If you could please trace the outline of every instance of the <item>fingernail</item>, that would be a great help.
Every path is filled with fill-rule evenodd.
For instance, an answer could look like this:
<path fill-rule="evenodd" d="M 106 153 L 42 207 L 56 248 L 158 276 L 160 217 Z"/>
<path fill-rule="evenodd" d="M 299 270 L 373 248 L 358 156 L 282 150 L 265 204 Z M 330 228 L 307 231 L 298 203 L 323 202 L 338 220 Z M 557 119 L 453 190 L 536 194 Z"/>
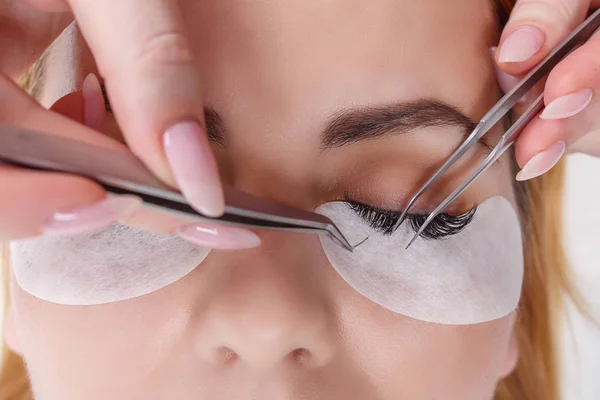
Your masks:
<path fill-rule="evenodd" d="M 521 80 L 521 78 L 516 77 L 505 72 L 500 68 L 496 62 L 494 62 L 494 67 L 496 74 L 498 84 L 503 93 L 507 93 L 515 87 Z M 527 93 L 521 98 L 519 99 L 518 104 L 524 104 L 527 100 Z M 491 47 L 490 50 L 492 53 L 492 57 L 495 53 L 497 47 Z"/>
<path fill-rule="evenodd" d="M 537 154 L 533 157 L 531 159 L 517 175 L 516 178 L 519 181 L 524 181 L 543 175 L 555 166 L 564 154 L 567 145 L 562 141 L 558 141 L 547 149 Z"/>
<path fill-rule="evenodd" d="M 203 224 L 193 224 L 181 227 L 177 230 L 177 234 L 183 238 L 197 245 L 208 248 L 229 250 L 236 249 L 244 249 L 258 247 L 261 241 L 258 235 L 251 231 L 240 228 Z"/>
<path fill-rule="evenodd" d="M 582 111 L 588 106 L 592 99 L 593 95 L 593 91 L 590 89 L 584 89 L 558 98 L 551 102 L 544 110 L 540 116 L 543 119 L 559 119 L 571 117 Z"/>
<path fill-rule="evenodd" d="M 216 162 L 208 142 L 206 134 L 197 123 L 189 121 L 176 124 L 165 132 L 163 141 L 166 155 L 178 185 L 184 195 L 196 209 L 206 216 L 219 217 L 224 213 L 224 197 Z"/>
<path fill-rule="evenodd" d="M 134 196 L 111 196 L 99 202 L 89 206 L 84 206 L 69 210 L 59 211 L 53 214 L 49 221 L 42 228 L 44 234 L 49 235 L 71 235 L 97 229 L 103 228 L 128 216 L 134 212 L 136 208 L 140 206 L 142 202 L 140 199 Z"/>
<path fill-rule="evenodd" d="M 100 132 L 104 130 L 106 111 L 103 94 L 100 83 L 96 75 L 91 73 L 83 80 L 82 93 L 84 100 L 84 121 L 85 125 Z"/>
<path fill-rule="evenodd" d="M 512 33 L 503 41 L 498 58 L 498 63 L 515 62 L 522 62 L 528 60 L 541 50 L 545 42 L 545 35 L 539 28 L 532 26 L 524 26 L 519 28 Z"/>

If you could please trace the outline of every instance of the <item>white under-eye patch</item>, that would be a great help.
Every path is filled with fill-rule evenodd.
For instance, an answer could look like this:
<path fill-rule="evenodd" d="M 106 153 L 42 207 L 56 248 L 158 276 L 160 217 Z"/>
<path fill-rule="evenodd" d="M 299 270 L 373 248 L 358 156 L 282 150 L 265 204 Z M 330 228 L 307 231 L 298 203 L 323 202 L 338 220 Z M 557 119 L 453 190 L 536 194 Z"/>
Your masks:
<path fill-rule="evenodd" d="M 154 233 L 116 224 L 104 230 L 72 236 L 46 236 L 11 243 L 11 260 L 16 281 L 22 289 L 34 296 L 49 302 L 68 305 L 97 305 L 130 299 L 159 290 L 189 274 L 206 258 L 210 250 L 195 246 L 175 236 Z"/>
<path fill-rule="evenodd" d="M 331 219 L 341 230 L 351 243 L 359 243 L 368 238 L 351 253 L 326 237 L 321 237 L 323 248 L 331 264 L 349 285 L 368 299 L 394 312 L 419 320 L 443 324 L 463 325 L 480 323 L 501 318 L 513 312 L 519 303 L 523 274 L 524 263 L 520 225 L 516 212 L 508 200 L 502 197 L 493 197 L 479 206 L 471 223 L 460 233 L 438 240 L 418 238 L 407 251 L 406 246 L 416 232 L 405 222 L 393 235 L 386 235 L 375 230 L 344 202 L 326 203 L 316 210 Z"/>

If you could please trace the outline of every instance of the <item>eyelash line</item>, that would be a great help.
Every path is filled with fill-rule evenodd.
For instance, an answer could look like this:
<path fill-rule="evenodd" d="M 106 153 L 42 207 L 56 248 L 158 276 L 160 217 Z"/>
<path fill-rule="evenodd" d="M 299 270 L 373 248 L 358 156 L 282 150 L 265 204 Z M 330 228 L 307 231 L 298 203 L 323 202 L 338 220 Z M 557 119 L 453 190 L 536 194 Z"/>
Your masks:
<path fill-rule="evenodd" d="M 427 227 L 421 236 L 425 239 L 434 240 L 440 240 L 458 234 L 468 226 L 472 221 L 478 208 L 474 208 L 459 216 L 454 216 L 443 213 L 438 215 Z M 382 209 L 347 199 L 345 201 L 354 212 L 355 212 L 374 229 L 386 235 L 393 235 L 397 220 L 400 218 L 401 212 Z M 409 214 L 406 219 L 415 233 L 419 230 L 429 215 L 427 214 Z"/>
<path fill-rule="evenodd" d="M 104 85 L 101 85 L 101 89 L 104 101 L 104 103 L 106 111 L 112 113 L 112 108 L 109 100 L 108 97 L 106 89 Z"/>

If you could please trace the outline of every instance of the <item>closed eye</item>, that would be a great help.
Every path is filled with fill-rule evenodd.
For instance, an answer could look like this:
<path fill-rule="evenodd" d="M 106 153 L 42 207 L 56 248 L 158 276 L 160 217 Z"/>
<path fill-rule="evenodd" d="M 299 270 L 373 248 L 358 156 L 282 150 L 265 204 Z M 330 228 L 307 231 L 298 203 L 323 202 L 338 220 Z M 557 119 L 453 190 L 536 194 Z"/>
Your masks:
<path fill-rule="evenodd" d="M 461 215 L 455 216 L 443 213 L 438 215 L 426 228 L 421 236 L 426 239 L 438 240 L 446 238 L 459 233 L 467 227 L 472 221 L 476 212 L 476 207 Z M 346 200 L 350 208 L 369 224 L 373 229 L 387 235 L 392 235 L 397 222 L 401 216 L 400 212 L 382 209 L 365 204 L 349 200 Z M 406 221 L 416 234 L 428 217 L 428 214 L 412 214 L 407 217 Z"/>

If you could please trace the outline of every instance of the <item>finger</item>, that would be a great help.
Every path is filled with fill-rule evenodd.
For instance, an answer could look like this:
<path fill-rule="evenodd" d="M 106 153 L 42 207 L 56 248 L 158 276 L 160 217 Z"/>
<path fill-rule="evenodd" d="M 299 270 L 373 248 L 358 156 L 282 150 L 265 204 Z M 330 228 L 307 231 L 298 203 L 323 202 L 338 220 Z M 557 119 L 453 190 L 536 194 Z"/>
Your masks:
<path fill-rule="evenodd" d="M 540 117 L 533 119 L 523 131 L 520 135 L 516 143 L 516 156 L 518 164 L 523 167 L 539 154 L 541 154 L 556 143 L 560 141 L 564 143 L 567 149 L 571 150 L 573 145 L 579 144 L 582 138 L 598 130 L 597 116 L 600 112 L 600 102 L 596 101 L 592 101 L 586 109 L 573 117 L 555 120 L 544 119 Z M 589 152 L 599 153 L 600 149 L 595 149 L 589 148 Z"/>
<path fill-rule="evenodd" d="M 85 125 L 99 132 L 103 132 L 105 128 L 106 116 L 106 109 L 105 100 L 99 80 L 95 74 L 91 73 L 84 79 L 82 87 L 82 94 L 84 101 L 84 105 L 83 118 Z"/>
<path fill-rule="evenodd" d="M 7 124 L 67 137 L 99 146 L 122 150 L 127 149 L 124 145 L 61 115 L 44 109 L 38 103 L 6 76 L 0 74 L 0 123 Z M 77 115 L 81 113 L 82 105 L 81 94 L 76 93 L 66 96 L 54 105 L 54 109 L 63 109 L 62 113 L 66 115 Z M 68 111 L 68 107 L 73 107 L 73 110 Z"/>
<path fill-rule="evenodd" d="M 205 215 L 218 216 L 224 212 L 224 201 L 216 162 L 210 148 L 204 126 L 203 108 L 200 83 L 196 61 L 188 40 L 177 0 L 107 0 L 100 2 L 85 0 L 70 0 L 70 4 L 83 33 L 93 52 L 106 84 L 116 116 L 130 147 L 159 177 L 172 184 L 176 183 L 191 204 Z"/>
<path fill-rule="evenodd" d="M 546 80 L 542 79 L 527 93 L 517 102 L 511 111 L 514 119 L 518 118 L 527 108 L 531 106 L 532 102 L 543 92 Z M 512 90 L 521 80 L 521 78 L 508 74 L 499 68 L 495 62 L 494 65 L 495 72 L 498 85 L 502 92 L 506 94 Z M 496 48 L 493 46 L 490 50 L 495 53 Z"/>
<path fill-rule="evenodd" d="M 590 155 L 594 157 L 600 157 L 600 129 L 595 129 L 582 137 L 569 146 L 568 153 L 582 153 Z"/>
<path fill-rule="evenodd" d="M 547 172 L 567 153 L 581 152 L 600 157 L 600 129 L 595 121 L 600 111 L 600 102 L 592 102 L 586 110 L 577 115 L 570 118 L 557 120 L 550 120 L 538 118 L 532 121 L 521 134 L 516 143 L 516 156 L 518 164 L 523 167 L 517 177 L 520 181 L 534 178 Z"/>
<path fill-rule="evenodd" d="M 518 163 L 522 168 L 517 176 L 517 180 L 528 180 L 534 178 L 543 174 L 550 170 L 560 159 L 564 154 L 571 135 L 566 121 L 549 121 L 536 118 L 528 125 L 520 135 L 515 145 L 515 155 Z"/>
<path fill-rule="evenodd" d="M 562 101 L 556 101 L 560 98 L 583 90 L 590 89 L 594 92 L 600 87 L 600 74 L 597 73 L 600 69 L 600 34 L 595 34 L 588 42 L 570 54 L 555 67 L 551 72 L 548 78 L 545 88 L 545 102 L 547 106 L 544 115 L 545 118 L 563 118 L 573 115 L 587 103 L 584 95 L 583 103 L 578 104 L 570 103 L 571 109 Z M 563 104 L 563 108 L 559 109 L 558 104 Z"/>
<path fill-rule="evenodd" d="M 49 12 L 66 12 L 70 11 L 70 7 L 66 0 L 19 0 L 41 10 Z"/>
<path fill-rule="evenodd" d="M 569 111 L 569 117 L 554 119 L 544 118 L 544 112 L 527 126 L 516 141 L 516 156 L 518 164 L 523 167 L 518 176 L 518 180 L 527 180 L 543 174 L 553 167 L 560 159 L 565 152 L 583 152 L 596 156 L 600 155 L 600 125 L 597 117 L 600 113 L 600 101 L 586 96 L 587 89 L 556 100 L 545 110 L 551 110 L 552 104 L 557 104 L 561 107 L 567 106 L 573 111 L 575 106 L 579 111 L 572 116 L 573 112 Z M 555 108 L 554 110 L 564 114 L 565 108 L 561 111 Z"/>
<path fill-rule="evenodd" d="M 0 241 L 13 240 L 45 234 L 72 234 L 104 227 L 124 217 L 139 205 L 140 199 L 128 196 L 106 197 L 104 190 L 92 182 L 72 175 L 37 172 L 6 166 L 0 166 L 0 185 L 4 188 L 10 188 L 0 198 Z"/>
<path fill-rule="evenodd" d="M 98 228 L 117 221 L 137 228 L 163 234 L 177 234 L 191 243 L 207 248 L 228 250 L 253 248 L 259 246 L 261 242 L 259 236 L 248 230 L 237 228 L 195 222 L 192 217 L 186 217 L 143 206 L 139 207 L 134 198 L 130 203 L 122 199 L 111 199 L 109 205 L 105 204 L 101 207 L 102 213 L 98 216 L 98 206 L 86 211 L 92 214 L 92 222 L 96 223 Z M 101 131 L 98 126 L 98 115 L 105 115 L 105 107 L 103 99 L 98 99 L 99 82 L 93 73 L 84 80 L 82 91 L 71 93 L 58 100 L 50 109 L 72 120 L 80 122 L 93 129 Z M 81 218 L 82 209 L 77 212 L 79 221 L 75 224 L 70 224 L 65 232 L 69 234 L 90 229 L 90 217 Z M 39 176 L 29 175 L 28 181 L 33 183 L 30 188 L 42 187 L 34 182 L 35 178 L 43 179 L 42 184 L 53 185 L 49 179 L 57 179 L 56 175 L 51 178 L 44 174 Z M 29 230 L 36 227 L 38 223 L 32 222 L 30 227 L 19 226 L 21 236 Z M 54 191 L 53 194 L 65 199 L 73 198 L 73 194 Z M 65 188 L 78 192 L 86 188 L 74 188 L 74 182 Z M 25 193 L 12 193 L 16 200 Z M 28 194 L 29 197 L 36 198 L 35 194 Z M 54 226 L 53 234 L 59 233 Z M 42 216 L 48 214 L 42 211 Z M 81 220 L 87 222 L 82 225 Z"/>
<path fill-rule="evenodd" d="M 56 174 L 37 172 L 1 165 L 0 170 L 0 185 L 3 189 L 3 193 L 0 197 L 0 240 L 9 240 L 32 236 L 45 232 L 84 230 L 110 223 L 130 209 L 135 201 L 127 198 L 107 199 L 104 189 L 89 180 L 65 174 Z M 0 122 L 69 137 L 75 137 L 79 140 L 101 146 L 116 148 L 123 148 L 123 146 L 92 131 L 60 115 L 45 110 L 8 78 L 0 74 Z M 66 103 L 73 101 L 67 98 Z"/>
<path fill-rule="evenodd" d="M 158 233 L 176 234 L 189 242 L 202 247 L 214 249 L 228 250 L 253 248 L 259 246 L 261 242 L 260 237 L 252 231 L 240 228 L 204 223 L 199 223 L 190 218 L 163 212 L 154 208 L 146 207 L 140 207 L 132 214 L 121 222 L 146 230 Z"/>
<path fill-rule="evenodd" d="M 218 249 L 244 249 L 258 246 L 261 240 L 256 234 L 248 230 L 230 227 L 220 227 L 209 224 L 199 224 L 192 218 L 186 218 L 140 206 L 140 200 L 130 196 L 107 196 L 103 189 L 89 180 L 71 175 L 29 171 L 0 164 L 0 187 L 7 189 L 0 198 L 0 241 L 20 239 L 41 234 L 68 235 L 105 227 L 116 221 L 143 229 L 170 234 L 178 233 L 185 239 L 197 245 Z M 122 150 L 126 150 L 125 146 L 74 122 L 85 122 L 86 94 L 81 92 L 70 93 L 57 101 L 51 108 L 55 112 L 48 112 L 6 77 L 0 75 L 0 123 L 12 124 L 74 138 L 96 145 Z M 93 107 L 99 107 L 95 99 Z"/>
<path fill-rule="evenodd" d="M 536 156 L 543 153 L 558 141 L 563 141 L 568 148 L 580 140 L 583 136 L 599 129 L 600 125 L 598 118 L 600 111 L 600 103 L 595 95 L 600 89 L 600 77 L 597 73 L 600 68 L 600 35 L 595 35 L 586 44 L 575 51 L 559 64 L 549 75 L 545 89 L 545 101 L 546 107 L 539 117 L 531 122 L 521 134 L 517 143 L 516 154 L 519 165 L 524 166 L 529 165 Z M 591 154 L 600 153 L 600 149 L 590 148 L 587 152 Z M 589 140 L 589 144 L 598 143 Z"/>
<path fill-rule="evenodd" d="M 590 6 L 590 0 L 518 0 L 502 35 L 497 53 L 497 62 L 504 71 L 512 75 L 521 75 L 537 64 L 563 39 L 579 24 L 583 21 Z"/>

